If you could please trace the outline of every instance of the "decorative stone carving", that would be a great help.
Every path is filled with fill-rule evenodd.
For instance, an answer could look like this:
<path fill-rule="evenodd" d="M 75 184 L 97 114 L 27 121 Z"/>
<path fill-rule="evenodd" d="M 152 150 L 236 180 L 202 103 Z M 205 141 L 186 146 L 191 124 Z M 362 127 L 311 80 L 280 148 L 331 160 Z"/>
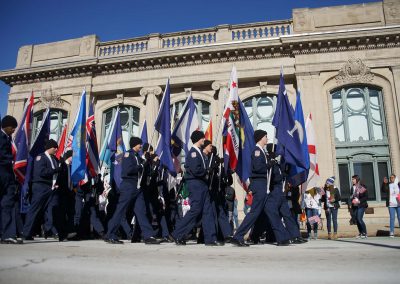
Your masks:
<path fill-rule="evenodd" d="M 260 93 L 267 93 L 267 82 L 259 82 L 260 88 Z"/>
<path fill-rule="evenodd" d="M 337 76 L 336 75 L 336 80 L 337 84 L 352 83 L 363 83 L 370 82 L 373 80 L 374 76 L 371 72 L 369 67 L 368 67 L 363 63 L 361 59 L 352 58 L 348 60 L 348 61 L 340 70 Z"/>
<path fill-rule="evenodd" d="M 53 91 L 51 87 L 50 88 L 41 90 L 40 102 L 44 108 L 51 107 L 62 107 L 64 103 L 62 99 L 61 98 L 60 94 L 57 93 Z"/>
<path fill-rule="evenodd" d="M 226 81 L 214 81 L 211 86 L 213 90 L 217 91 L 223 88 L 228 88 L 228 82 Z"/>
<path fill-rule="evenodd" d="M 157 86 L 153 86 L 155 87 L 143 87 L 140 91 L 140 95 L 143 97 L 147 97 L 145 96 L 152 95 L 157 96 L 161 94 L 162 92 L 162 91 L 161 87 Z"/>
<path fill-rule="evenodd" d="M 192 92 L 192 88 L 185 88 L 184 91 L 185 89 L 185 93 L 186 97 L 189 97 L 190 96 Z"/>
<path fill-rule="evenodd" d="M 121 93 L 116 95 L 118 104 L 120 105 L 124 104 L 124 95 L 125 94 Z"/>

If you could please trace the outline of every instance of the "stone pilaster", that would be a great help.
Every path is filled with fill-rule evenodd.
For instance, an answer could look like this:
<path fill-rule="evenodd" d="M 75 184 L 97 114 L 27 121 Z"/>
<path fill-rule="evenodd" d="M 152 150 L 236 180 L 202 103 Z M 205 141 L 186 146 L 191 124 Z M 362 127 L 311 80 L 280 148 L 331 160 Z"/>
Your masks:
<path fill-rule="evenodd" d="M 157 86 L 152 86 L 150 87 L 143 87 L 140 91 L 140 95 L 145 98 L 145 117 L 147 124 L 148 136 L 153 146 L 156 144 L 158 136 L 154 132 L 154 125 L 159 109 L 159 105 L 160 105 L 158 97 L 162 92 L 161 87 Z M 142 130 L 143 123 L 142 121 L 140 128 Z"/>
<path fill-rule="evenodd" d="M 400 142 L 399 144 L 400 132 L 399 124 L 400 122 L 400 66 L 390 67 L 393 75 L 393 86 L 392 90 L 394 91 L 392 95 L 393 100 L 393 104 L 386 104 L 387 110 L 386 115 L 388 131 L 388 138 L 390 143 L 390 147 L 392 166 L 394 172 L 399 174 L 400 170 L 400 162 L 398 158 L 400 155 Z"/>

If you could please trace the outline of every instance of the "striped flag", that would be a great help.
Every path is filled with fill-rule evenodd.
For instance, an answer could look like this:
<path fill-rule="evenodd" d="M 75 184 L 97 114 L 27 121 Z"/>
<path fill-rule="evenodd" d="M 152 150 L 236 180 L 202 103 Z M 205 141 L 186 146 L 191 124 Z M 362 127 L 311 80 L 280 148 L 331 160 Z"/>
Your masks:
<path fill-rule="evenodd" d="M 57 151 L 55 155 L 58 158 L 56 159 L 60 159 L 63 154 L 65 153 L 66 147 L 66 143 L 67 131 L 68 127 L 67 124 L 66 124 L 63 129 L 62 133 L 58 142 L 58 146 L 59 146 Z"/>
<path fill-rule="evenodd" d="M 235 170 L 238 163 L 239 151 L 239 130 L 240 126 L 239 124 L 240 118 L 238 98 L 238 82 L 236 68 L 237 67 L 233 66 L 230 78 L 229 89 L 229 96 L 223 115 L 222 124 L 223 128 L 223 141 L 224 161 L 225 169 L 228 170 L 228 168 Z"/>
<path fill-rule="evenodd" d="M 21 185 L 24 183 L 27 166 L 28 157 L 30 144 L 32 125 L 33 112 L 34 96 L 33 91 L 30 97 L 25 106 L 21 122 L 15 137 L 15 140 L 13 144 L 13 152 L 15 156 L 14 170 L 16 177 L 18 181 Z"/>
<path fill-rule="evenodd" d="M 87 171 L 92 178 L 96 177 L 99 172 L 99 155 L 97 141 L 97 137 L 96 132 L 94 115 L 93 100 L 92 100 L 89 106 L 89 112 L 86 123 L 87 139 L 86 145 L 87 149 L 86 155 Z"/>
<path fill-rule="evenodd" d="M 213 132 L 212 125 L 212 121 L 210 118 L 210 121 L 208 125 L 207 130 L 205 132 L 205 139 L 210 141 L 213 142 Z"/>
<path fill-rule="evenodd" d="M 311 113 L 310 113 L 307 118 L 305 126 L 308 145 L 309 156 L 310 164 L 309 172 L 307 180 L 302 186 L 303 191 L 304 191 L 310 188 L 318 187 L 320 183 L 320 178 L 318 165 L 317 158 L 316 144 L 315 137 L 315 131 L 313 126 L 312 117 Z"/>

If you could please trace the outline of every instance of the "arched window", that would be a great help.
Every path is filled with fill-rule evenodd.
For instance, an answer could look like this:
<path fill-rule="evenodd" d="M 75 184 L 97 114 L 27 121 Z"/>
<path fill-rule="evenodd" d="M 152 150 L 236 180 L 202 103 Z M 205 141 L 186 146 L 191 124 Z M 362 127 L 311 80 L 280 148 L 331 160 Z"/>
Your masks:
<path fill-rule="evenodd" d="M 194 100 L 197 109 L 198 119 L 201 128 L 200 130 L 204 131 L 207 129 L 210 119 L 210 103 L 200 100 Z M 171 107 L 171 116 L 174 120 L 175 122 L 179 117 L 179 115 L 185 103 L 185 101 L 181 101 L 174 103 Z"/>
<path fill-rule="evenodd" d="M 127 105 L 120 107 L 120 117 L 123 139 L 125 148 L 129 148 L 129 141 L 130 137 L 135 136 L 139 136 L 139 119 L 140 109 L 136 107 Z M 114 107 L 107 110 L 103 113 L 102 124 L 102 138 L 101 140 L 103 144 L 105 138 L 108 134 L 112 123 L 116 113 L 117 107 Z"/>
<path fill-rule="evenodd" d="M 251 97 L 243 102 L 247 113 L 251 122 L 253 126 L 254 130 L 260 129 L 264 130 L 268 132 L 270 139 L 273 135 L 274 131 L 274 127 L 272 124 L 272 120 L 274 115 L 275 105 L 276 103 L 275 96 L 269 95 L 264 96 L 259 95 Z"/>
<path fill-rule="evenodd" d="M 376 87 L 364 86 L 349 86 L 331 91 L 334 130 L 336 146 L 336 158 L 339 175 L 341 192 L 344 200 L 350 196 L 351 176 L 356 174 L 360 176 L 362 182 L 367 186 L 369 199 L 381 201 L 380 184 L 382 183 L 383 177 L 388 175 L 390 164 L 390 157 L 385 120 L 382 90 Z"/>
<path fill-rule="evenodd" d="M 58 109 L 51 109 L 50 112 L 50 139 L 54 139 L 55 141 L 59 141 L 58 140 L 61 135 L 63 128 L 67 121 L 68 115 L 66 111 Z M 35 139 L 41 126 L 43 120 L 43 116 L 45 112 L 45 109 L 34 114 L 33 118 L 33 122 L 32 141 Z"/>

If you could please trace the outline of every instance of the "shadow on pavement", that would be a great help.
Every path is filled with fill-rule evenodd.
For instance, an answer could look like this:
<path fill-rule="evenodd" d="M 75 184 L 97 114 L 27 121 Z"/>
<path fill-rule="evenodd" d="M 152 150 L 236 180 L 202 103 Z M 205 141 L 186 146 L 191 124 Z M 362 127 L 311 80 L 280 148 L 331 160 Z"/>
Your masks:
<path fill-rule="evenodd" d="M 380 247 L 395 249 L 400 249 L 400 246 L 396 246 L 383 244 L 368 242 L 355 241 L 349 240 L 335 240 L 338 242 L 353 243 L 362 245 L 366 245 Z"/>

